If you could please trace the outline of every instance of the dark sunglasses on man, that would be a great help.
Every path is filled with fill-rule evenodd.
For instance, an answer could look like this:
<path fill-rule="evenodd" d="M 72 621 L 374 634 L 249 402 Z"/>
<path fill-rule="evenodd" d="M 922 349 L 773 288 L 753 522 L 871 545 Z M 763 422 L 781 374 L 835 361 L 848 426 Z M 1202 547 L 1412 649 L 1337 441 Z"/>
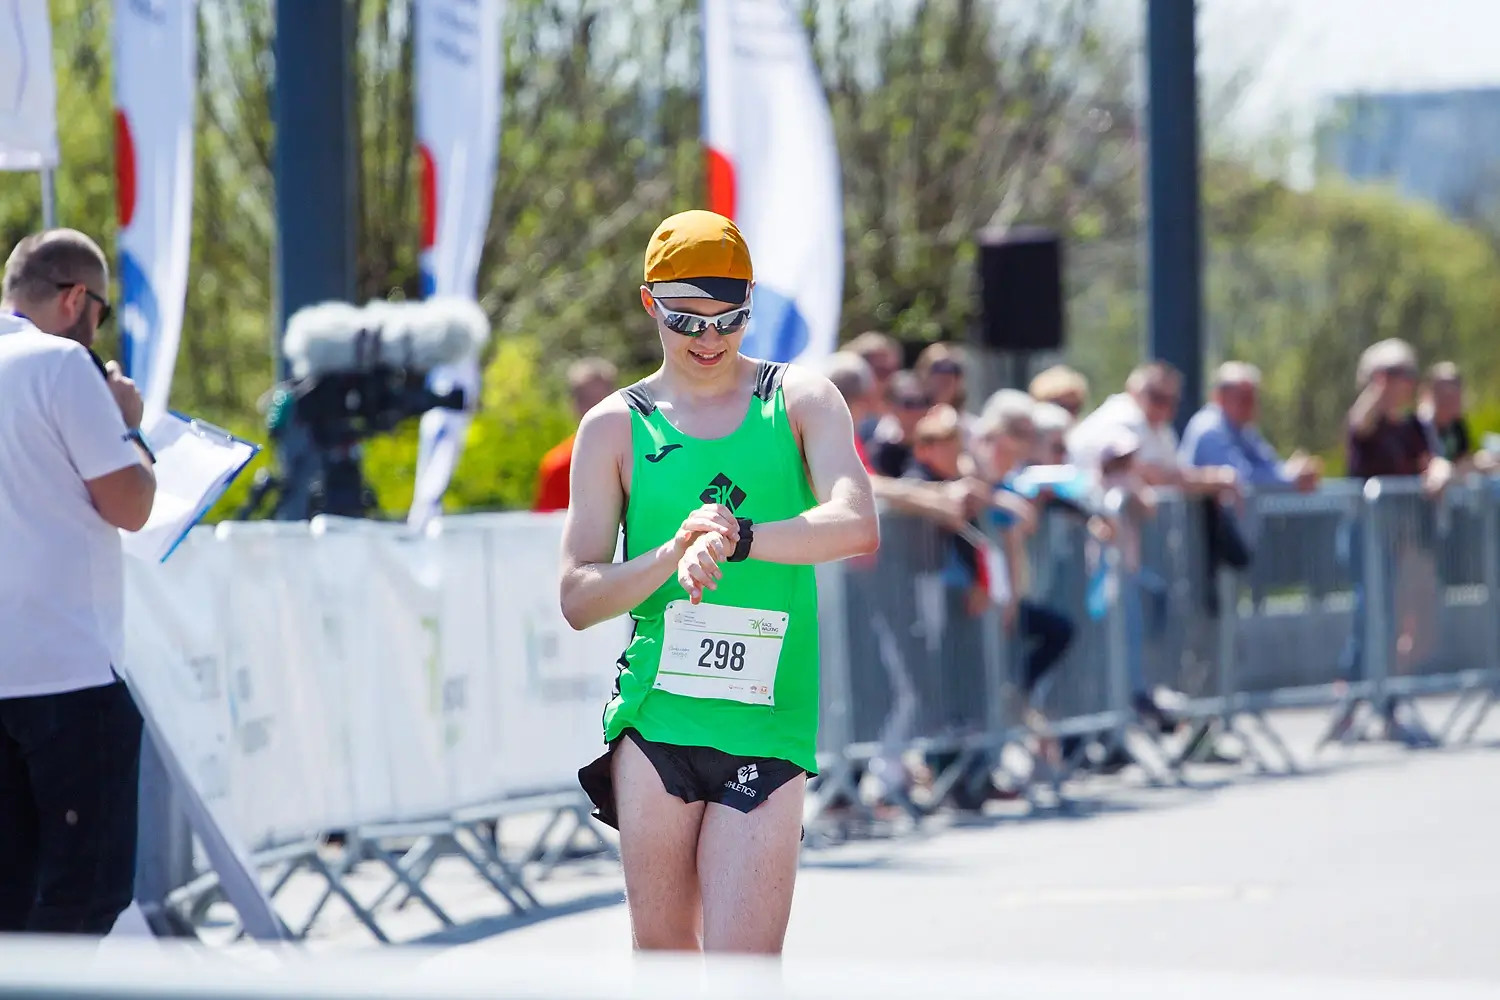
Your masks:
<path fill-rule="evenodd" d="M 112 306 L 108 301 L 91 290 L 81 282 L 71 282 L 67 283 L 57 282 L 55 284 L 57 289 L 66 291 L 76 287 L 83 287 L 86 296 L 100 306 L 100 312 L 98 322 L 98 326 L 102 327 L 106 324 L 112 315 Z"/>

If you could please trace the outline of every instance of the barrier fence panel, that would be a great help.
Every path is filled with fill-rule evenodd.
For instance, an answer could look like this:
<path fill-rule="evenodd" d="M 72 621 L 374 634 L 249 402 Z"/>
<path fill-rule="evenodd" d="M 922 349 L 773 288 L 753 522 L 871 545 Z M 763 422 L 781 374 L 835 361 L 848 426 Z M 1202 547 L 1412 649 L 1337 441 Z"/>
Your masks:
<path fill-rule="evenodd" d="M 1348 676 L 1347 660 L 1355 627 L 1355 572 L 1359 563 L 1363 534 L 1359 528 L 1363 510 L 1359 484 L 1334 481 L 1313 494 L 1260 493 L 1247 504 L 1246 536 L 1251 548 L 1251 559 L 1237 606 L 1238 639 L 1235 681 L 1238 694 L 1268 697 L 1238 699 L 1243 706 L 1277 703 L 1333 704 L 1339 697 L 1332 684 Z"/>
<path fill-rule="evenodd" d="M 1062 659 L 1039 685 L 1032 702 L 1048 719 L 1051 733 L 1067 736 L 1100 732 L 1119 726 L 1123 716 L 1109 676 L 1109 651 L 1108 600 L 1103 549 L 1088 532 L 1086 520 L 1072 511 L 1044 510 L 1038 529 L 1029 542 L 1032 573 L 1031 600 L 1064 616 L 1074 628 L 1072 640 Z"/>
<path fill-rule="evenodd" d="M 1377 709 L 1409 741 L 1436 742 L 1412 704 L 1397 711 L 1392 702 L 1421 694 L 1468 692 L 1480 687 L 1493 690 L 1500 650 L 1494 587 L 1497 545 L 1494 494 L 1486 483 L 1452 484 L 1437 501 L 1424 495 L 1417 482 L 1383 481 L 1369 489 L 1370 520 L 1378 540 L 1368 600 L 1369 645 L 1381 644 L 1379 655 L 1370 657 L 1378 689 Z M 1454 716 L 1442 730 L 1450 731 Z"/>

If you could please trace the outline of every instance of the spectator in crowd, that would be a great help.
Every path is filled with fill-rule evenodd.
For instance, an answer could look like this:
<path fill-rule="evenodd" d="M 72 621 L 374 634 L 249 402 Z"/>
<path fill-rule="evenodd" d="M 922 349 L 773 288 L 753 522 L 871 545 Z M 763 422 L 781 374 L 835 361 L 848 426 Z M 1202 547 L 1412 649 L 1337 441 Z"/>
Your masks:
<path fill-rule="evenodd" d="M 139 530 L 150 515 L 156 488 L 150 453 L 138 431 L 144 406 L 133 384 L 114 363 L 100 367 L 87 349 L 111 312 L 107 263 L 93 239 L 66 228 L 28 236 L 10 253 L 0 291 L 0 560 L 0 858 L 0 932 L 105 935 L 133 898 L 137 833 L 137 803 L 142 719 L 116 670 L 123 647 L 123 568 L 119 529 Z"/>
<path fill-rule="evenodd" d="M 579 419 L 618 389 L 618 374 L 614 365 L 602 358 L 586 358 L 573 363 L 567 371 L 567 379 L 575 413 Z M 575 435 L 570 435 L 545 454 L 539 465 L 536 495 L 533 510 L 540 512 L 566 510 L 570 499 L 569 477 Z"/>
<path fill-rule="evenodd" d="M 1427 432 L 1432 453 L 1454 465 L 1456 473 L 1474 470 L 1486 473 L 1493 472 L 1496 467 L 1495 458 L 1487 452 L 1476 450 L 1465 414 L 1464 388 L 1460 371 L 1453 362 L 1440 362 L 1430 369 L 1418 414 Z"/>
<path fill-rule="evenodd" d="M 911 462 L 915 429 L 918 423 L 932 406 L 932 401 L 923 387 L 920 378 L 912 372 L 902 371 L 893 375 L 888 384 L 887 396 L 890 415 L 881 421 L 872 444 L 868 446 L 874 467 L 882 475 L 889 477 L 901 477 Z"/>
<path fill-rule="evenodd" d="M 925 482 L 950 482 L 960 479 L 964 449 L 962 427 L 958 412 L 949 404 L 939 404 L 932 407 L 917 423 L 914 430 L 911 459 L 902 475 L 907 478 Z"/>
<path fill-rule="evenodd" d="M 1068 464 L 1070 459 L 1067 443 L 1067 437 L 1075 422 L 1073 414 L 1059 404 L 1048 402 L 1039 402 L 1033 410 L 1033 423 L 1037 432 L 1029 464 L 1046 466 Z"/>
<path fill-rule="evenodd" d="M 1164 731 L 1173 728 L 1173 722 L 1156 702 L 1146 677 L 1144 659 L 1145 627 L 1141 527 L 1144 521 L 1154 516 L 1156 500 L 1141 461 L 1142 443 L 1133 431 L 1124 427 L 1115 427 L 1099 440 L 1096 455 L 1101 506 L 1117 515 L 1111 519 L 1113 538 L 1119 552 L 1119 600 L 1125 626 L 1126 665 L 1132 706 L 1140 716 Z M 1122 762 L 1117 754 L 1110 767 Z"/>
<path fill-rule="evenodd" d="M 991 515 L 1003 533 L 1010 601 L 1001 609 L 1006 630 L 1019 635 L 1024 657 L 1020 688 L 1029 702 L 1039 681 L 1058 663 L 1072 639 L 1074 627 L 1067 617 L 1030 599 L 1029 556 L 1024 542 L 1034 526 L 1036 516 L 1027 501 L 1009 489 L 1013 473 L 1022 465 L 1033 447 L 1036 434 L 1031 411 L 1002 398 L 997 405 L 988 405 L 977 426 L 975 439 L 979 462 L 998 494 Z M 978 594 L 970 611 L 981 611 L 989 595 L 983 591 L 980 581 L 975 581 Z M 1017 516 L 1019 506 L 1024 504 L 1025 516 Z M 1028 402 L 1026 395 L 1016 394 Z"/>
<path fill-rule="evenodd" d="M 876 499 L 894 510 L 928 519 L 950 528 L 957 528 L 977 514 L 989 500 L 986 485 L 976 480 L 957 478 L 939 485 L 891 475 L 872 460 L 864 443 L 856 437 L 856 449 L 870 476 Z M 874 406 L 876 377 L 864 359 L 847 350 L 830 355 L 821 365 L 822 370 L 843 396 L 856 423 L 870 415 Z M 911 460 L 910 451 L 899 472 L 904 473 Z"/>
<path fill-rule="evenodd" d="M 944 342 L 929 344 L 919 353 L 913 369 L 921 381 L 924 391 L 934 405 L 946 405 L 952 408 L 959 419 L 967 442 L 969 427 L 972 423 L 972 415 L 966 414 L 968 355 L 960 346 Z"/>
<path fill-rule="evenodd" d="M 1111 396 L 1073 429 L 1068 440 L 1069 452 L 1080 466 L 1097 469 L 1103 444 L 1115 438 L 1120 430 L 1128 430 L 1139 442 L 1137 465 L 1141 476 L 1148 485 L 1177 487 L 1192 493 L 1215 493 L 1233 497 L 1238 479 L 1231 466 L 1186 467 L 1179 462 L 1177 436 L 1172 424 L 1180 398 L 1181 376 L 1169 363 L 1154 361 L 1138 366 L 1128 377 L 1125 392 Z"/>
<path fill-rule="evenodd" d="M 1359 360 L 1356 378 L 1359 394 L 1349 412 L 1346 443 L 1347 468 L 1349 476 L 1362 479 L 1385 476 L 1421 476 L 1429 493 L 1439 493 L 1451 476 L 1452 466 L 1447 460 L 1435 455 L 1422 422 L 1412 408 L 1417 386 L 1418 370 L 1415 352 L 1405 341 L 1390 338 L 1365 349 Z"/>
<path fill-rule="evenodd" d="M 1256 488 L 1292 486 L 1305 492 L 1315 489 L 1321 476 L 1321 462 L 1299 451 L 1283 462 L 1258 430 L 1260 371 L 1253 365 L 1232 360 L 1218 367 L 1213 381 L 1212 400 L 1190 419 L 1178 453 L 1183 466 L 1200 468 L 1227 467 L 1234 469 L 1239 483 Z"/>
<path fill-rule="evenodd" d="M 902 369 L 903 355 L 900 344 L 893 338 L 881 332 L 867 331 L 854 338 L 842 349 L 863 359 L 869 367 L 873 378 L 873 383 L 867 415 L 855 424 L 857 435 L 868 446 L 873 440 L 880 421 L 895 414 L 890 402 L 890 384 L 892 377 Z"/>
<path fill-rule="evenodd" d="M 1427 431 L 1414 409 L 1419 369 L 1415 352 L 1407 342 L 1393 338 L 1376 343 L 1361 353 L 1356 374 L 1358 395 L 1348 414 L 1346 445 L 1347 474 L 1365 480 L 1377 477 L 1420 477 L 1427 496 L 1438 496 L 1446 487 L 1454 470 L 1451 462 L 1435 454 Z M 1364 645 L 1369 596 L 1365 584 L 1365 549 L 1362 523 L 1353 520 L 1342 534 L 1342 547 L 1355 582 L 1355 602 L 1352 629 L 1340 661 L 1341 671 L 1351 682 L 1365 679 Z M 1417 747 L 1432 744 L 1432 737 L 1415 721 L 1400 721 L 1395 700 L 1389 698 L 1376 708 L 1385 724 L 1385 737 Z M 1359 704 L 1356 700 L 1342 707 L 1324 739 L 1339 739 L 1351 732 Z M 1386 546 L 1381 555 L 1387 577 L 1392 577 L 1397 554 Z M 1388 588 L 1386 621 L 1394 618 L 1394 599 Z M 1393 649 L 1396 644 L 1394 634 L 1390 638 Z"/>
<path fill-rule="evenodd" d="M 861 442 L 855 442 L 870 475 L 874 495 L 883 508 L 929 521 L 950 532 L 959 532 L 988 504 L 989 486 L 976 480 L 957 478 L 948 481 L 935 469 L 929 477 L 891 477 L 872 466 Z M 911 778 L 900 758 L 900 748 L 909 737 L 910 719 L 894 708 L 882 738 L 889 748 L 871 761 L 869 769 L 879 790 L 875 795 L 877 812 L 883 803 L 913 809 L 909 794 Z M 824 359 L 822 370 L 844 398 L 856 424 L 870 413 L 876 378 L 864 358 L 844 350 Z M 900 663 L 881 660 L 890 675 L 893 706 L 910 697 L 911 680 Z M 845 814 L 856 805 L 850 797 L 839 792 L 825 806 L 831 815 Z M 856 767 L 852 776 L 853 787 L 859 787 L 866 775 L 865 767 Z M 935 463 L 945 471 L 951 470 L 951 464 L 940 456 Z M 907 466 L 914 465 L 915 459 L 909 452 Z"/>
<path fill-rule="evenodd" d="M 1089 392 L 1089 383 L 1081 373 L 1065 365 L 1054 365 L 1037 374 L 1029 384 L 1029 393 L 1037 402 L 1054 404 L 1066 411 L 1073 419 L 1077 419 L 1086 408 Z"/>

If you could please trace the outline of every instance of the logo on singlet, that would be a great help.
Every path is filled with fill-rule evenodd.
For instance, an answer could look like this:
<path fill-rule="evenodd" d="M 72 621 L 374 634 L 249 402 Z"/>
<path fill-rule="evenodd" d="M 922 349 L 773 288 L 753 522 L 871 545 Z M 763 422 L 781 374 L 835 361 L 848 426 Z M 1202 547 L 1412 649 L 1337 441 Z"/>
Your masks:
<path fill-rule="evenodd" d="M 667 455 L 674 451 L 682 448 L 683 446 L 677 443 L 664 444 L 656 453 L 644 456 L 648 462 L 654 464 L 660 462 Z"/>
<path fill-rule="evenodd" d="M 735 511 L 745 500 L 747 496 L 744 490 L 734 484 L 727 475 L 720 473 L 711 482 L 700 495 L 700 501 L 704 503 L 715 503 L 729 507 L 731 511 Z"/>
<path fill-rule="evenodd" d="M 747 765 L 740 767 L 737 772 L 739 783 L 746 784 L 758 778 L 758 768 L 755 762 Z"/>

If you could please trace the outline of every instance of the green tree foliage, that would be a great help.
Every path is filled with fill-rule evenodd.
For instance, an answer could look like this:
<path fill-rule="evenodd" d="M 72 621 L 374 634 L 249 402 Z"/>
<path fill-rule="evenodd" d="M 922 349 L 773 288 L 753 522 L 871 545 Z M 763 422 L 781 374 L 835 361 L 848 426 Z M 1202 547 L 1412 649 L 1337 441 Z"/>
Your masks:
<path fill-rule="evenodd" d="M 802 4 L 831 105 L 843 166 L 846 231 L 845 334 L 881 327 L 912 341 L 965 338 L 974 320 L 974 234 L 990 226 L 1049 225 L 1067 237 L 1070 358 L 1092 377 L 1099 396 L 1118 385 L 1143 345 L 1140 115 L 1135 48 L 1120 37 L 1100 0 L 920 0 L 900 4 L 807 0 Z M 487 365 L 484 403 L 449 498 L 450 508 L 525 506 L 538 456 L 571 428 L 559 375 L 571 358 L 603 354 L 633 375 L 649 371 L 658 348 L 635 299 L 642 245 L 661 216 L 702 201 L 698 106 L 700 51 L 696 0 L 509 0 L 500 170 L 478 286 L 497 337 Z M 1261 178 L 1219 153 L 1205 160 L 1206 313 L 1213 361 L 1232 356 L 1258 362 L 1267 374 L 1265 425 L 1277 443 L 1336 450 L 1358 350 L 1384 335 L 1408 337 L 1427 361 L 1450 356 L 1466 367 L 1477 398 L 1500 399 L 1500 361 L 1491 328 L 1500 306 L 1500 262 L 1490 241 L 1461 225 L 1388 194 L 1323 185 L 1301 193 Z M 192 270 L 173 404 L 262 439 L 257 404 L 271 383 L 274 220 L 272 0 L 202 0 Z M 359 298 L 416 295 L 418 211 L 412 100 L 411 0 L 358 0 Z M 51 0 L 63 163 L 57 182 L 60 221 L 94 232 L 113 253 L 114 184 L 109 3 Z M 398 513 L 410 496 L 415 447 L 412 429 L 368 447 L 366 465 L 385 508 Z M 33 176 L 0 174 L 0 238 L 8 246 L 37 224 L 40 192 Z"/>

